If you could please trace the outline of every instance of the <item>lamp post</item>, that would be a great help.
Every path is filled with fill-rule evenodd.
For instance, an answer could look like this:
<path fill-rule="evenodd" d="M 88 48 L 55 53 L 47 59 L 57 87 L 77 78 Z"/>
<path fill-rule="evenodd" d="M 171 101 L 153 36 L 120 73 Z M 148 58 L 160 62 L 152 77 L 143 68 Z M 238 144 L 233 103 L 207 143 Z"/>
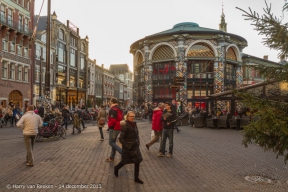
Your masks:
<path fill-rule="evenodd" d="M 47 29 L 46 34 L 47 32 L 46 45 L 46 63 L 45 80 L 45 114 L 49 114 L 50 112 L 50 100 L 51 102 L 50 95 L 50 47 L 51 39 L 50 35 L 51 21 L 51 0 L 48 0 L 47 11 Z"/>

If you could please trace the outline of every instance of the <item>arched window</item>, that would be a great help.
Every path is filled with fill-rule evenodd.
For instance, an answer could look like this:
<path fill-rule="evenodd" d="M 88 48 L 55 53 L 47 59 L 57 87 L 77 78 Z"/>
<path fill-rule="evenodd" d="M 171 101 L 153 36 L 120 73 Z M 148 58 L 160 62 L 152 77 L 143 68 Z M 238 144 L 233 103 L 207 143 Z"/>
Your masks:
<path fill-rule="evenodd" d="M 64 33 L 62 29 L 60 29 L 59 32 L 59 38 L 60 40 L 64 40 Z"/>
<path fill-rule="evenodd" d="M 226 58 L 228 59 L 237 61 L 237 59 L 235 51 L 230 47 L 226 53 Z"/>
<path fill-rule="evenodd" d="M 215 57 L 214 54 L 213 50 L 207 45 L 203 43 L 198 43 L 192 46 L 191 47 L 188 52 L 187 57 Z"/>
<path fill-rule="evenodd" d="M 164 46 L 166 45 L 162 46 L 156 49 L 156 50 L 153 55 L 152 60 L 157 60 L 170 59 L 174 58 L 174 54 L 172 48 L 168 46 Z"/>
<path fill-rule="evenodd" d="M 143 61 L 143 57 L 141 53 L 138 53 L 138 56 L 137 65 L 142 63 Z"/>
<path fill-rule="evenodd" d="M 85 52 L 85 47 L 84 43 L 81 43 L 81 51 Z"/>

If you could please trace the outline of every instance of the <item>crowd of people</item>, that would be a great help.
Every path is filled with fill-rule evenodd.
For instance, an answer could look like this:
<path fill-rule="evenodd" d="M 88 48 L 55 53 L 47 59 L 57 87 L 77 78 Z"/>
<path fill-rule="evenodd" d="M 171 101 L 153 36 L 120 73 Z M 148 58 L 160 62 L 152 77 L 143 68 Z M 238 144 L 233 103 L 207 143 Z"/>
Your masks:
<path fill-rule="evenodd" d="M 99 129 L 100 141 L 104 140 L 103 128 L 107 123 L 108 127 L 109 137 L 108 141 L 111 148 L 111 154 L 104 160 L 107 162 L 114 162 L 116 154 L 118 152 L 121 156 L 121 160 L 114 168 L 114 175 L 118 177 L 119 170 L 126 164 L 135 163 L 134 176 L 134 181 L 141 184 L 145 183 L 139 178 L 140 164 L 143 159 L 139 148 L 140 144 L 138 127 L 136 122 L 134 121 L 136 116 L 135 107 L 128 108 L 125 110 L 118 105 L 118 100 L 113 97 L 110 101 L 109 111 L 106 106 L 102 105 L 97 109 L 92 108 L 92 112 L 97 113 L 97 126 Z M 173 135 L 176 128 L 177 132 L 181 131 L 177 126 L 178 113 L 179 113 L 175 99 L 170 102 L 160 103 L 156 106 L 149 103 L 144 103 L 138 108 L 142 109 L 146 119 L 148 117 L 151 123 L 151 127 L 154 137 L 145 145 L 148 151 L 151 146 L 160 140 L 157 156 L 160 157 L 172 157 L 173 153 Z M 22 118 L 18 121 L 17 126 L 23 130 L 24 139 L 27 153 L 27 166 L 34 166 L 34 160 L 32 151 L 38 130 L 43 124 L 43 122 L 49 121 L 51 114 L 53 118 L 67 130 L 67 126 L 72 114 L 67 105 L 60 109 L 56 107 L 51 107 L 50 116 L 44 115 L 44 108 L 41 106 L 34 107 L 33 105 L 28 105 Z M 86 128 L 83 119 L 83 113 L 86 109 L 80 106 L 77 106 L 73 114 L 73 134 L 75 133 L 74 129 L 78 130 L 79 133 Z M 190 103 L 185 110 L 185 112 L 193 114 L 196 109 L 191 108 Z M 123 147 L 118 146 L 116 142 L 118 138 Z M 169 142 L 169 146 L 166 151 L 166 142 Z"/>
<path fill-rule="evenodd" d="M 13 103 L 9 103 L 8 107 L 6 108 L 1 105 L 0 106 L 0 127 L 7 126 L 11 125 L 9 126 L 11 127 L 15 126 L 17 122 L 23 114 L 23 113 L 18 104 L 14 105 Z"/>

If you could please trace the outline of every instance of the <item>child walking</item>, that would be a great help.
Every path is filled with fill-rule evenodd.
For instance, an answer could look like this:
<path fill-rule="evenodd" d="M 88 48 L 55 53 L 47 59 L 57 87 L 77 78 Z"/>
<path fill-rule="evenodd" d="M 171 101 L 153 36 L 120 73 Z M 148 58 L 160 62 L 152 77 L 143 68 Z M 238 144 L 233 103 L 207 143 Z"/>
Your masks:
<path fill-rule="evenodd" d="M 75 131 L 75 127 L 78 131 L 78 133 L 81 133 L 80 122 L 81 121 L 77 113 L 74 113 L 74 119 L 73 126 L 73 130 L 72 134 L 75 134 L 74 129 Z"/>

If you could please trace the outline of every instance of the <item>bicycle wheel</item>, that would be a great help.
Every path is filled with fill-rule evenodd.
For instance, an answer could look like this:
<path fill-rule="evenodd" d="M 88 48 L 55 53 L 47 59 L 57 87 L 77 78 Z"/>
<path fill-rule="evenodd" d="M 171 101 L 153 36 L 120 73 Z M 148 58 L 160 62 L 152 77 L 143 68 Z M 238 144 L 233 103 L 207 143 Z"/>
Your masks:
<path fill-rule="evenodd" d="M 57 135 L 60 139 L 61 136 L 64 140 L 66 137 L 66 133 L 65 129 L 61 126 L 59 126 L 58 129 Z"/>

